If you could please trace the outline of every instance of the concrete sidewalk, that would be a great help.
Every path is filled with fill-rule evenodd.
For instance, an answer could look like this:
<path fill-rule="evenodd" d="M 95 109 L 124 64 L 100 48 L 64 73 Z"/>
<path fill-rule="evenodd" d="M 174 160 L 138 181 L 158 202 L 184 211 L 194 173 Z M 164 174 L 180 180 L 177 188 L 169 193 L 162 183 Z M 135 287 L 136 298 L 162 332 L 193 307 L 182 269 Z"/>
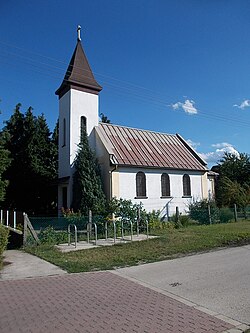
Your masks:
<path fill-rule="evenodd" d="M 161 290 L 175 295 L 211 310 L 217 313 L 222 313 L 226 316 L 249 325 L 250 325 L 250 263 L 249 259 L 250 251 L 250 245 L 247 245 L 239 247 L 227 248 L 189 256 L 131 267 L 122 268 L 117 270 L 121 276 L 131 278 L 138 283 L 142 283 L 150 287 L 155 287 Z"/>
<path fill-rule="evenodd" d="M 20 279 L 27 278 L 36 277 L 65 274 L 66 272 L 58 267 L 44 260 L 30 254 L 17 250 L 8 250 L 4 252 L 4 267 L 2 271 L 0 271 L 0 280 Z"/>

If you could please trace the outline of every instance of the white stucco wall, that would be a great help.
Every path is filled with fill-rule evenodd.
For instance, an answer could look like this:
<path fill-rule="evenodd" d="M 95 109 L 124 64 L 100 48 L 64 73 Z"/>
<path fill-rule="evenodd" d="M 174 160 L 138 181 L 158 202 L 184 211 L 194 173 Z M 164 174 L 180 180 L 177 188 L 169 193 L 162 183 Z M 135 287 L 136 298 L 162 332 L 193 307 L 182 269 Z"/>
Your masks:
<path fill-rule="evenodd" d="M 208 176 L 207 179 L 208 194 L 208 198 L 210 199 L 214 199 L 215 195 L 215 181 L 214 176 Z"/>
<path fill-rule="evenodd" d="M 188 171 L 179 171 L 161 170 L 137 168 L 119 168 L 119 197 L 126 199 L 131 199 L 133 203 L 138 203 L 142 202 L 144 207 L 147 211 L 158 210 L 162 210 L 165 205 L 170 201 L 169 206 L 169 215 L 175 214 L 177 205 L 181 213 L 188 211 L 188 205 L 193 200 L 198 200 L 202 199 L 202 172 Z M 136 199 L 136 173 L 140 171 L 144 172 L 146 176 L 146 181 L 147 199 Z M 164 171 L 170 176 L 170 182 L 171 198 L 161 198 L 161 176 Z M 182 178 L 185 173 L 190 176 L 191 190 L 191 198 L 183 198 L 183 187 Z"/>
<path fill-rule="evenodd" d="M 70 146 L 69 142 L 70 134 L 70 111 L 69 113 L 70 107 L 70 92 L 67 92 L 66 94 L 62 96 L 59 100 L 59 148 L 58 146 L 59 152 L 58 150 L 59 158 L 59 178 L 63 177 L 70 176 L 71 172 L 70 167 Z M 63 146 L 63 122 L 64 118 L 66 122 L 66 144 L 67 145 Z"/>
<path fill-rule="evenodd" d="M 68 207 L 70 207 L 72 199 L 72 174 L 73 172 L 72 167 L 77 151 L 80 140 L 81 120 L 81 116 L 85 116 L 87 121 L 87 134 L 90 135 L 91 146 L 94 147 L 94 141 L 95 136 L 90 134 L 93 133 L 93 128 L 98 125 L 98 95 L 80 91 L 73 89 L 71 89 L 59 99 L 59 168 L 58 172 L 60 178 L 66 177 L 70 176 L 68 187 L 66 184 L 59 186 L 58 193 L 58 204 L 59 210 L 62 205 L 62 187 L 67 186 L 68 190 Z M 63 122 L 65 118 L 66 124 L 66 144 L 64 145 L 64 137 L 63 133 L 64 129 Z"/>
<path fill-rule="evenodd" d="M 71 131 L 70 144 L 71 142 L 70 149 L 70 164 L 72 164 L 75 158 L 79 142 L 80 142 L 80 132 L 81 116 L 85 116 L 87 120 L 87 133 L 89 136 L 94 127 L 98 125 L 98 95 L 93 94 L 71 89 L 71 102 L 70 125 Z"/>

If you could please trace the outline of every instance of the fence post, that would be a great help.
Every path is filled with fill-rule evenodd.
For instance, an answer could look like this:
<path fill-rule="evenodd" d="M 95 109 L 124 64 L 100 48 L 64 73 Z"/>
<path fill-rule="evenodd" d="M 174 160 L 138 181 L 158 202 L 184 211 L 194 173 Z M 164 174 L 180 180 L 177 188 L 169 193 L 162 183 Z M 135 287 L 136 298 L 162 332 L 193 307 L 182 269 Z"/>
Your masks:
<path fill-rule="evenodd" d="M 179 214 L 180 216 L 179 212 L 179 208 L 180 207 L 176 206 L 176 221 L 177 225 L 179 222 Z"/>
<path fill-rule="evenodd" d="M 14 229 L 16 229 L 16 211 L 13 212 L 14 216 L 13 214 L 13 218 L 14 222 L 13 220 L 14 225 Z"/>
<path fill-rule="evenodd" d="M 237 206 L 238 205 L 234 204 L 234 218 L 236 223 L 238 219 L 237 218 Z"/>
<path fill-rule="evenodd" d="M 166 207 L 166 212 L 165 216 L 167 216 L 167 221 L 171 220 L 169 218 L 169 203 L 171 202 L 168 202 L 165 207 Z"/>
<path fill-rule="evenodd" d="M 138 207 L 138 211 L 137 222 L 137 238 L 139 235 L 139 225 L 141 217 L 140 216 L 141 214 L 140 207 Z"/>
<path fill-rule="evenodd" d="M 26 213 L 23 214 L 24 218 L 24 230 L 23 235 L 24 245 L 26 244 L 27 240 L 27 230 L 29 227 L 29 230 L 32 236 L 35 240 L 38 245 L 40 242 L 36 233 Z"/>
<path fill-rule="evenodd" d="M 23 228 L 23 245 L 26 246 L 27 240 L 27 221 L 25 217 L 26 215 L 24 212 L 23 214 L 24 223 Z"/>
<path fill-rule="evenodd" d="M 89 222 L 88 222 L 90 225 L 90 236 L 92 236 L 92 212 L 93 211 L 89 210 L 89 214 L 88 219 Z"/>
<path fill-rule="evenodd" d="M 208 212 L 209 222 L 210 226 L 212 224 L 211 213 L 211 207 L 209 202 L 208 204 Z"/>
<path fill-rule="evenodd" d="M 0 215 L 0 223 L 3 224 L 3 210 L 1 210 Z"/>

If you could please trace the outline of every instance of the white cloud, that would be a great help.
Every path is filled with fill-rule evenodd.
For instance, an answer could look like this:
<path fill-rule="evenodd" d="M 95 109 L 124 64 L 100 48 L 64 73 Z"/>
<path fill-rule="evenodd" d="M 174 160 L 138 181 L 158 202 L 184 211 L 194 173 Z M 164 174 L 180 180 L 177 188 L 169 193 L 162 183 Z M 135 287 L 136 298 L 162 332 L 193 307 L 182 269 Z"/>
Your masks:
<path fill-rule="evenodd" d="M 234 154 L 237 156 L 239 156 L 239 155 L 238 151 L 229 143 L 223 142 L 222 143 L 212 144 L 212 147 L 216 148 L 216 150 L 211 152 L 205 153 L 200 153 L 201 158 L 205 160 L 207 163 L 212 164 L 217 164 L 220 159 L 224 156 L 225 152 L 229 153 Z"/>
<path fill-rule="evenodd" d="M 212 144 L 211 146 L 215 148 L 223 148 L 232 147 L 232 145 L 231 144 L 226 142 L 221 142 L 223 143 Z"/>
<path fill-rule="evenodd" d="M 245 99 L 247 100 L 242 101 L 240 105 L 236 104 L 234 104 L 234 106 L 239 108 L 243 110 L 244 109 L 247 107 L 250 107 L 250 100 L 249 99 Z"/>
<path fill-rule="evenodd" d="M 187 140 L 186 140 L 189 145 L 194 149 L 196 149 L 199 145 L 200 147 L 200 143 L 198 142 L 194 142 L 190 139 L 189 139 Z"/>
<path fill-rule="evenodd" d="M 191 115 L 199 113 L 196 107 L 194 106 L 195 104 L 196 103 L 192 100 L 187 99 L 183 102 L 185 103 L 179 102 L 177 102 L 171 105 L 174 110 L 177 110 L 178 108 L 182 108 L 185 112 Z"/>

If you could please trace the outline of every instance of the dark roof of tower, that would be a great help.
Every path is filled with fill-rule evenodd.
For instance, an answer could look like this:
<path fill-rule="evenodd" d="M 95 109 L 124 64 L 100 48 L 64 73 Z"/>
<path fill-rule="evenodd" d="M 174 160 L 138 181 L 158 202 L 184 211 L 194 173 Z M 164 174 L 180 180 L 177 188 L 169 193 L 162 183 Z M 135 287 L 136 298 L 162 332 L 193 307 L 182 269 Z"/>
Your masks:
<path fill-rule="evenodd" d="M 95 79 L 91 69 L 84 51 L 80 41 L 78 41 L 71 59 L 63 81 L 61 85 L 55 93 L 60 97 L 64 95 L 70 88 L 72 88 L 83 91 L 92 93 L 97 94 L 102 90 L 102 88 Z"/>

